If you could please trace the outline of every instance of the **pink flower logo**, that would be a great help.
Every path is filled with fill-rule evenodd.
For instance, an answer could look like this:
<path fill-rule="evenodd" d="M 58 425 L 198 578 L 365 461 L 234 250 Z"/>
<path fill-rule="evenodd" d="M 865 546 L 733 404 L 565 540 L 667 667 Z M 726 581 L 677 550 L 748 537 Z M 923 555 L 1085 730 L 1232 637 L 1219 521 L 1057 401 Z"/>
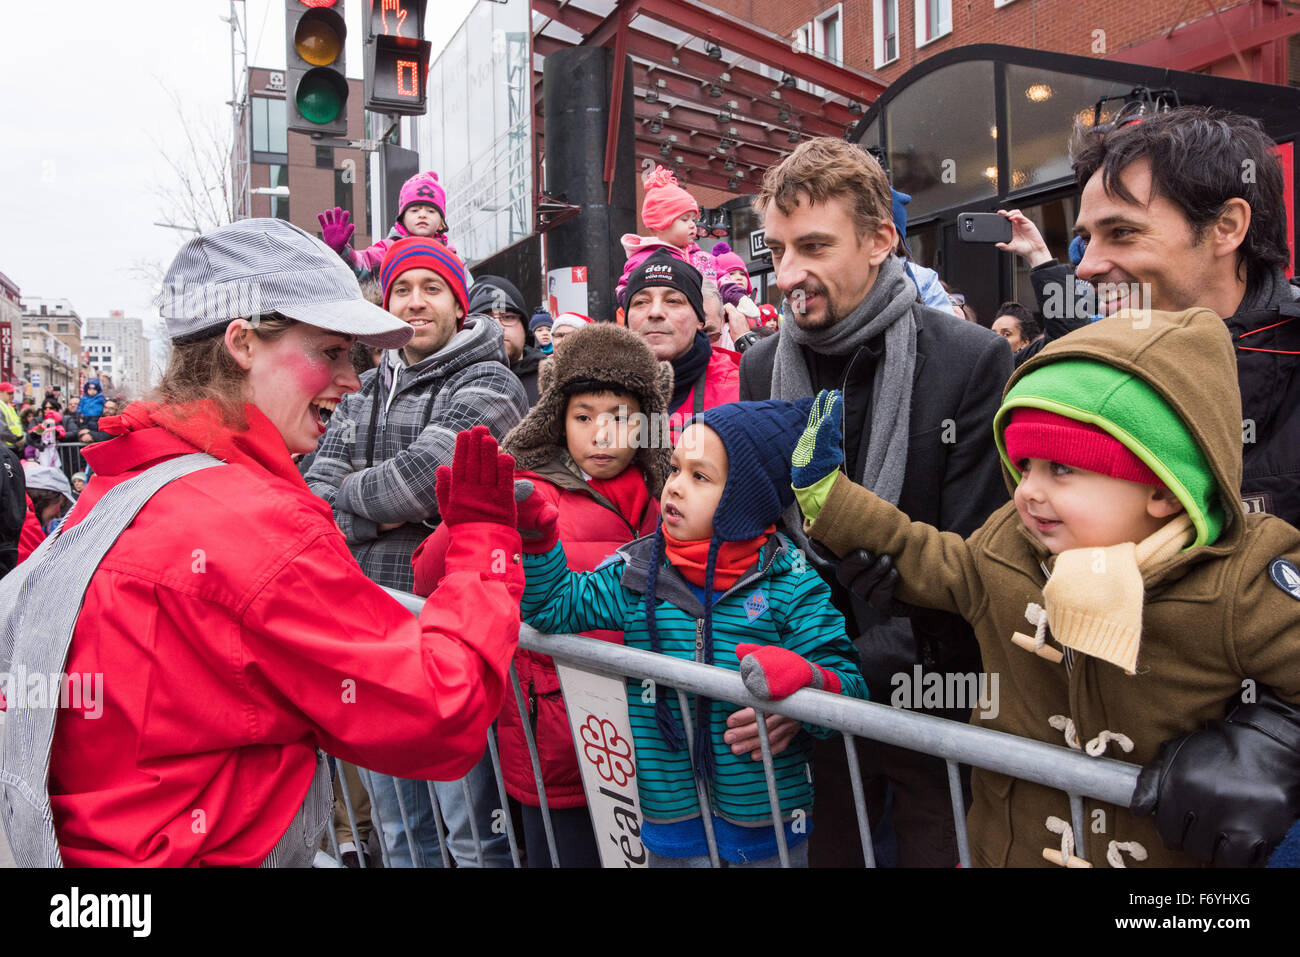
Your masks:
<path fill-rule="evenodd" d="M 619 787 L 625 786 L 635 773 L 630 742 L 621 736 L 611 721 L 590 715 L 581 729 L 581 735 L 584 745 L 584 754 L 587 760 L 593 764 L 601 778 Z"/>

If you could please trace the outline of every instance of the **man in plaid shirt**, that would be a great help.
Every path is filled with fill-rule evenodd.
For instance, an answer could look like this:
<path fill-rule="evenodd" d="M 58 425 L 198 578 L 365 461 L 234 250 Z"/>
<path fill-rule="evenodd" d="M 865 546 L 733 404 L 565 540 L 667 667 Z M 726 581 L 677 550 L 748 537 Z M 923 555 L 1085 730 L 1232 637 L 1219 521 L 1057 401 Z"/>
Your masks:
<path fill-rule="evenodd" d="M 415 549 L 440 521 L 435 494 L 435 469 L 451 463 L 457 432 L 484 424 L 500 442 L 529 409 L 525 389 L 507 366 L 502 328 L 486 316 L 469 315 L 465 265 L 437 239 L 410 237 L 391 245 L 380 267 L 384 308 L 414 327 L 414 336 L 405 348 L 385 352 L 377 369 L 361 375 L 361 391 L 344 396 L 332 416 L 305 478 L 310 489 L 331 504 L 336 520 L 364 573 L 378 584 L 410 592 L 414 583 L 411 561 Z M 440 866 L 441 858 L 426 784 L 368 775 L 393 864 Z M 461 867 L 510 863 L 505 838 L 491 832 L 491 812 L 498 802 L 490 762 L 485 758 L 468 777 L 485 860 L 476 861 L 469 826 L 469 815 L 459 783 L 437 786 L 440 807 L 451 831 L 451 849 Z M 401 787 L 407 820 L 419 841 L 415 848 L 408 847 L 394 788 Z"/>

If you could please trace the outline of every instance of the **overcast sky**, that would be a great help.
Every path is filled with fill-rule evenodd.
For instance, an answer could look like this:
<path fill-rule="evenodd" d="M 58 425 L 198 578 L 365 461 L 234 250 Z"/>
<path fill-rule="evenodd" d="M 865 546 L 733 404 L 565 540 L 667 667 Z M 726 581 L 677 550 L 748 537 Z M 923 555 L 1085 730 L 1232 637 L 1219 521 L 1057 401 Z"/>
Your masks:
<path fill-rule="evenodd" d="M 0 5 L 0 268 L 26 295 L 68 298 L 82 316 L 106 316 L 111 308 L 145 320 L 147 330 L 158 321 L 149 282 L 132 275 L 132 265 L 142 261 L 168 262 L 189 234 L 153 225 L 168 216 L 150 190 L 169 173 L 155 143 L 170 151 L 180 149 L 182 131 L 167 92 L 173 92 L 193 117 L 231 123 L 231 37 L 228 0 L 66 0 L 58 5 L 4 0 Z M 246 28 L 251 65 L 284 68 L 283 0 L 246 0 L 234 4 Z M 426 31 L 435 57 L 472 9 L 475 0 L 431 0 L 437 11 Z M 361 13 L 366 0 L 346 0 L 348 74 L 361 77 Z"/>

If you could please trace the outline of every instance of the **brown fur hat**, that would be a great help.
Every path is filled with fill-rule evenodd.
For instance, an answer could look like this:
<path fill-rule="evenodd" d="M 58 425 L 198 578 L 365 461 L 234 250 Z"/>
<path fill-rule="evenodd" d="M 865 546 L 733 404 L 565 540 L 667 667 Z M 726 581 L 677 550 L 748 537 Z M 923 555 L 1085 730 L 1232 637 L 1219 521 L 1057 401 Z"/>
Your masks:
<path fill-rule="evenodd" d="M 502 450 L 512 455 L 521 470 L 542 468 L 566 450 L 565 423 L 570 386 L 583 380 L 617 384 L 636 397 L 647 420 L 641 434 L 641 443 L 632 460 L 644 472 L 651 495 L 658 496 L 666 479 L 671 449 L 667 426 L 668 404 L 673 389 L 673 370 L 669 362 L 657 362 L 646 343 L 632 331 L 609 322 L 594 322 L 565 338 L 562 348 L 539 366 L 539 401 L 503 441 Z"/>

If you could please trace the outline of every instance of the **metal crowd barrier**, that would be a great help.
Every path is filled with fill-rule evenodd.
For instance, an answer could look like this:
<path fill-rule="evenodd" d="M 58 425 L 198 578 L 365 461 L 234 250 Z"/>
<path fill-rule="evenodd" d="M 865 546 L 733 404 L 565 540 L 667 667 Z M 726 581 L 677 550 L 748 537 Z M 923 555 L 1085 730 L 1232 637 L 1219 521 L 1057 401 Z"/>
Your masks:
<path fill-rule="evenodd" d="M 57 443 L 56 447 L 62 471 L 70 478 L 75 472 L 84 472 L 87 464 L 81 452 L 83 447 L 82 443 Z"/>
<path fill-rule="evenodd" d="M 805 689 L 775 703 L 750 696 L 737 672 L 574 635 L 545 635 L 521 624 L 519 647 L 551 656 L 556 661 L 590 673 L 654 681 L 657 687 L 674 689 L 679 698 L 687 742 L 693 741 L 687 692 L 754 708 L 781 866 L 790 866 L 764 716 L 778 714 L 842 732 L 865 865 L 875 867 L 875 853 L 856 751 L 857 738 L 870 739 L 938 757 L 946 761 L 961 866 L 971 866 L 959 765 L 971 765 L 1066 792 L 1069 801 L 1076 858 L 1085 854 L 1083 797 L 1128 807 L 1139 775 L 1139 766 L 1109 758 L 1091 757 L 1066 748 L 876 703 Z M 540 766 L 520 683 L 512 665 L 510 677 L 532 763 L 552 867 L 560 866 Z M 494 731 L 488 735 L 488 745 L 513 865 L 521 866 Z M 703 783 L 697 782 L 697 794 L 712 866 L 720 865 Z M 434 811 L 444 866 L 449 866 L 448 841 L 433 784 L 426 783 Z M 416 615 L 425 600 L 407 593 L 385 589 Z M 342 788 L 354 841 L 358 835 L 355 812 L 346 787 Z M 399 793 L 399 807 L 409 847 L 416 842 Z M 482 834 L 473 833 L 477 861 L 483 861 Z M 340 859 L 333 827 L 329 835 L 335 866 Z M 382 822 L 375 819 L 373 836 L 382 842 Z M 389 848 L 381 847 L 384 863 L 388 866 Z"/>

